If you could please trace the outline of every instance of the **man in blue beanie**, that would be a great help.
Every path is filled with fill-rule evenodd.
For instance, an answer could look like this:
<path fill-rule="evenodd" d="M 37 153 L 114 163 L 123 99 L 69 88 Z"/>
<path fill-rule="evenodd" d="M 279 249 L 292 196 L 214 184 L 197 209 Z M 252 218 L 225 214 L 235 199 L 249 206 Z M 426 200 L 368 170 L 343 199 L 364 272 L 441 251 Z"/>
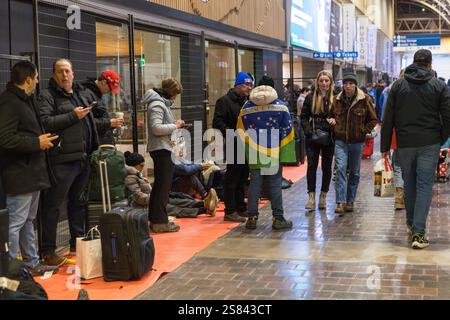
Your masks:
<path fill-rule="evenodd" d="M 248 216 L 247 211 L 247 206 L 244 200 L 244 188 L 248 181 L 249 171 L 249 166 L 245 163 L 239 164 L 237 153 L 237 137 L 232 141 L 227 141 L 226 145 L 234 146 L 234 157 L 230 159 L 226 158 L 227 166 L 224 185 L 225 215 L 224 220 L 234 222 L 245 222 Z M 224 138 L 226 137 L 226 131 L 229 129 L 236 131 L 238 117 L 243 106 L 247 101 L 254 84 L 253 78 L 248 74 L 243 72 L 239 72 L 236 78 L 234 88 L 230 89 L 228 93 L 217 101 L 215 108 L 213 123 L 213 128 L 220 130 Z"/>

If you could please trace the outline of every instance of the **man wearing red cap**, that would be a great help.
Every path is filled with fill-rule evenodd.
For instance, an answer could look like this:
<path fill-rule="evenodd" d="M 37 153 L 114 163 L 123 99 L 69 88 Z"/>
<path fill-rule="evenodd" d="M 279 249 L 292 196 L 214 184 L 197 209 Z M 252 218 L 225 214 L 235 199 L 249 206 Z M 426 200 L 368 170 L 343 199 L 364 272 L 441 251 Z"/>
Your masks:
<path fill-rule="evenodd" d="M 123 118 L 111 118 L 105 105 L 102 100 L 103 95 L 111 93 L 117 95 L 120 91 L 120 77 L 114 70 L 104 70 L 97 79 L 93 78 L 89 78 L 80 84 L 85 88 L 85 94 L 89 97 L 90 103 L 96 101 L 97 105 L 92 109 L 99 137 L 100 144 L 115 144 L 113 133 L 113 129 L 117 129 L 122 127 L 124 123 Z"/>

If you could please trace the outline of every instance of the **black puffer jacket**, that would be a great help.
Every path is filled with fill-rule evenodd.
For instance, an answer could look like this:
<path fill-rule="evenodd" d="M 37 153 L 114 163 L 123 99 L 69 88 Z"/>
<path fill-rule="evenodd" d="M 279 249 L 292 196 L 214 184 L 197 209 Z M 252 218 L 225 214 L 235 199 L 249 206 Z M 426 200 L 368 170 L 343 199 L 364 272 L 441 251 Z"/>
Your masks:
<path fill-rule="evenodd" d="M 310 138 L 313 132 L 313 120 L 315 129 L 320 129 L 331 133 L 331 128 L 327 120 L 329 116 L 329 111 L 331 107 L 328 99 L 324 101 L 324 111 L 318 114 L 313 114 L 312 110 L 313 100 L 314 93 L 309 93 L 305 99 L 302 110 L 301 115 L 301 123 L 304 130 L 305 135 L 307 139 Z"/>
<path fill-rule="evenodd" d="M 42 122 L 46 131 L 57 134 L 60 138 L 54 141 L 55 147 L 50 150 L 50 161 L 54 164 L 58 164 L 87 159 L 89 155 L 84 138 L 84 130 L 82 121 L 80 121 L 74 111 L 74 106 L 71 101 L 70 95 L 57 85 L 56 81 L 52 78 L 49 83 L 49 88 L 42 91 L 38 101 Z M 92 132 L 91 151 L 97 149 L 98 145 L 98 136 L 92 112 L 85 119 L 89 121 Z M 82 102 L 85 107 L 89 106 L 89 98 L 80 85 L 74 84 L 73 91 L 77 93 Z"/>
<path fill-rule="evenodd" d="M 389 151 L 391 144 L 393 129 L 395 128 L 398 148 L 404 148 L 421 147 L 436 144 L 443 144 L 450 134 L 450 94 L 446 84 L 434 77 L 431 71 L 423 66 L 413 64 L 406 69 L 404 79 L 397 80 L 392 86 L 388 100 L 381 132 L 381 151 L 385 152 Z"/>
<path fill-rule="evenodd" d="M 96 78 L 88 78 L 87 80 L 80 83 L 83 88 L 85 92 L 84 93 L 88 99 L 89 104 L 92 104 L 95 100 L 98 104 L 92 111 L 97 129 L 99 138 L 99 142 L 101 145 L 106 144 L 115 145 L 115 141 L 113 135 L 113 131 L 111 127 L 111 119 L 108 113 L 107 108 L 104 104 L 102 98 L 102 94 L 95 82 Z"/>
<path fill-rule="evenodd" d="M 40 121 L 39 112 L 35 103 L 34 96 L 27 96 L 25 92 L 11 83 L 7 84 L 7 90 L 0 95 L 0 172 L 4 189 L 7 194 L 16 195 L 25 194 L 42 190 L 50 187 L 52 179 L 46 152 L 40 150 L 39 136 L 45 133 Z"/>

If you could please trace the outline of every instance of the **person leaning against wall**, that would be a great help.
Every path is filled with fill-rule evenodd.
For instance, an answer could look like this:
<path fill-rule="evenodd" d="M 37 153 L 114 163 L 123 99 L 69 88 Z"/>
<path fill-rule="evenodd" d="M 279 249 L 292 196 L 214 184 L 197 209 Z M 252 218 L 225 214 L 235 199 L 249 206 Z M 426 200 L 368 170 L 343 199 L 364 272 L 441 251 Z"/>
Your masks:
<path fill-rule="evenodd" d="M 147 124 L 148 140 L 147 149 L 154 163 L 154 182 L 149 201 L 149 218 L 151 230 L 156 233 L 176 232 L 180 230 L 180 226 L 174 223 L 169 221 L 166 208 L 169 200 L 169 194 L 171 189 L 174 171 L 174 164 L 172 158 L 172 153 L 174 145 L 171 139 L 172 133 L 176 130 L 184 127 L 186 123 L 182 120 L 175 120 L 171 110 L 174 106 L 174 102 L 177 96 L 182 93 L 183 89 L 182 85 L 174 78 L 170 78 L 162 81 L 160 88 L 151 89 L 147 91 L 142 100 L 147 107 L 148 119 Z"/>

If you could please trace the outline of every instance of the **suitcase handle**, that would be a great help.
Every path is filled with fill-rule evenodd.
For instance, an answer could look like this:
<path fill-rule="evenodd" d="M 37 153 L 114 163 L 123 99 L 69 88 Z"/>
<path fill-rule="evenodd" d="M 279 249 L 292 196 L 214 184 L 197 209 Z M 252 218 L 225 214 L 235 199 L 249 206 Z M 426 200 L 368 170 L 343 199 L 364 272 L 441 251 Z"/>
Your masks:
<path fill-rule="evenodd" d="M 104 213 L 110 212 L 112 209 L 110 193 L 108 175 L 107 166 L 107 162 L 104 160 L 100 160 L 99 163 L 100 175 L 101 183 L 102 201 Z"/>
<path fill-rule="evenodd" d="M 100 145 L 98 148 L 98 150 L 110 149 L 117 150 L 116 146 L 107 144 L 103 145 Z"/>
<path fill-rule="evenodd" d="M 117 263 L 117 237 L 113 232 L 111 235 L 112 253 L 113 263 Z"/>

